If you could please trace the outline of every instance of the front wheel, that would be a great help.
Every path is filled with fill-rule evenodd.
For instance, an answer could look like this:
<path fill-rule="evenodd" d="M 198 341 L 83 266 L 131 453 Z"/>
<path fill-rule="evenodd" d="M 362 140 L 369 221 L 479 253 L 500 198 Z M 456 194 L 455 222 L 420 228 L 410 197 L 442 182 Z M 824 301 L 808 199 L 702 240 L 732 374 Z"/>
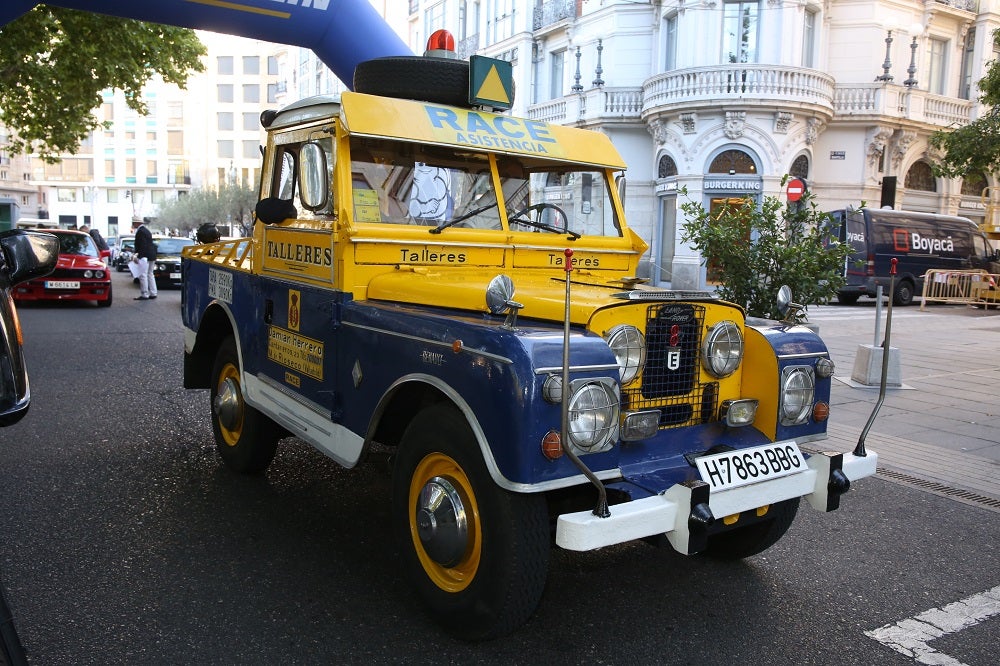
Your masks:
<path fill-rule="evenodd" d="M 466 640 L 484 640 L 508 634 L 525 622 L 538 606 L 546 579 L 550 544 L 546 503 L 542 496 L 509 492 L 498 487 L 489 474 L 476 441 L 465 419 L 453 408 L 438 405 L 420 412 L 405 431 L 393 472 L 392 526 L 402 554 L 404 572 L 433 616 L 447 631 Z"/>
<path fill-rule="evenodd" d="M 105 300 L 97 301 L 98 307 L 111 307 L 113 300 L 113 292 L 111 287 L 109 285 L 107 296 Z"/>
<path fill-rule="evenodd" d="M 211 412 L 213 432 L 217 448 L 226 466 L 240 473 L 253 473 L 265 470 L 274 458 L 280 429 L 270 419 L 251 406 L 244 402 L 241 384 L 240 365 L 234 338 L 230 336 L 222 344 L 217 353 L 213 368 L 211 390 Z"/>
<path fill-rule="evenodd" d="M 762 521 L 710 536 L 705 554 L 718 559 L 732 560 L 745 558 L 762 552 L 776 543 L 787 532 L 795 518 L 800 501 L 799 497 L 781 502 L 769 507 L 768 513 L 771 516 Z"/>

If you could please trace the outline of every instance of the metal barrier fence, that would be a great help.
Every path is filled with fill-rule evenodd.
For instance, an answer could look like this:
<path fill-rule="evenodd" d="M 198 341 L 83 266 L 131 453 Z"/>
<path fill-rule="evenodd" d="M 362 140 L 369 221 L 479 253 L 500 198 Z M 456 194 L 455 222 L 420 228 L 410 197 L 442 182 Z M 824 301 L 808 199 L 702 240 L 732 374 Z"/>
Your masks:
<path fill-rule="evenodd" d="M 921 310 L 925 309 L 926 302 L 941 302 L 955 304 L 980 305 L 987 309 L 992 306 L 1000 308 L 1000 274 L 990 274 L 983 270 L 935 270 L 928 270 L 924 275 L 923 291 L 921 297 Z"/>

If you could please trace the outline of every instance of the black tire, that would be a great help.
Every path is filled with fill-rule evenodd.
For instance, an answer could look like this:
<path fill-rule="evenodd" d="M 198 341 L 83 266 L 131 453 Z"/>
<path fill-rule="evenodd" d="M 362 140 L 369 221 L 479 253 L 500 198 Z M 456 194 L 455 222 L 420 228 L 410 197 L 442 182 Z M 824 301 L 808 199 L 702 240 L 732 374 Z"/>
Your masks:
<path fill-rule="evenodd" d="M 211 398 L 211 421 L 217 448 L 225 465 L 235 471 L 242 473 L 254 473 L 263 471 L 269 466 L 275 456 L 280 429 L 269 418 L 244 402 L 242 393 L 240 365 L 234 338 L 230 336 L 220 346 L 212 369 Z"/>
<path fill-rule="evenodd" d="M 498 487 L 490 476 L 468 424 L 454 408 L 445 405 L 431 407 L 418 414 L 405 431 L 393 472 L 392 526 L 401 553 L 404 573 L 431 614 L 449 633 L 465 640 L 484 640 L 506 635 L 524 623 L 536 609 L 542 594 L 547 574 L 550 541 L 546 503 L 540 495 L 512 493 Z M 420 499 L 425 490 L 443 491 L 445 500 L 435 504 L 433 525 L 428 519 L 431 515 Z M 458 522 L 448 522 L 464 512 L 465 528 Z"/>
<path fill-rule="evenodd" d="M 895 286 L 893 297 L 893 304 L 897 306 L 908 306 L 912 304 L 914 296 L 914 284 L 908 280 L 902 280 Z"/>
<path fill-rule="evenodd" d="M 357 64 L 354 75 L 354 91 L 387 97 L 413 99 L 455 106 L 468 106 L 469 86 L 469 61 L 442 58 L 410 56 L 392 56 L 365 61 Z"/>
<path fill-rule="evenodd" d="M 710 537 L 704 555 L 718 559 L 733 560 L 745 558 L 762 552 L 773 545 L 783 537 L 793 522 L 800 502 L 799 497 L 770 506 L 769 512 L 774 517 Z"/>
<path fill-rule="evenodd" d="M 107 308 L 112 306 L 113 294 L 113 289 L 109 286 L 107 297 L 106 299 L 101 301 L 97 301 L 98 306 Z"/>
<path fill-rule="evenodd" d="M 858 294 L 838 294 L 837 298 L 839 303 L 845 305 L 852 305 L 857 303 L 859 299 L 860 295 Z"/>

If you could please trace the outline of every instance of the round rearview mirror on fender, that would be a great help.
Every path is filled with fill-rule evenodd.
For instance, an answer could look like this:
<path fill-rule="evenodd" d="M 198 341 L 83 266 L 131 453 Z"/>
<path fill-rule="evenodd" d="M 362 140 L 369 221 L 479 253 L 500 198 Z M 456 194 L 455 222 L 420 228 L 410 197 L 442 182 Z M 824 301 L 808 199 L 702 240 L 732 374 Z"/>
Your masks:
<path fill-rule="evenodd" d="M 329 192 L 329 183 L 326 153 L 318 143 L 310 142 L 302 145 L 299 154 L 299 176 L 300 200 L 303 206 L 312 211 L 320 210 L 326 206 Z"/>

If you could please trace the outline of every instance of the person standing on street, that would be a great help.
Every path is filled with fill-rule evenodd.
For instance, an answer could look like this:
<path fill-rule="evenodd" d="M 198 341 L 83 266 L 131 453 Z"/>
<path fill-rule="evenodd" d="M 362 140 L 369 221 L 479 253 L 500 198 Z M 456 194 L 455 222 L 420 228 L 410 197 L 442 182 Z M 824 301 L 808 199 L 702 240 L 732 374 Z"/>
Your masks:
<path fill-rule="evenodd" d="M 97 228 L 91 228 L 87 225 L 83 225 L 78 230 L 88 233 L 92 238 L 97 246 L 99 251 L 109 251 L 110 249 L 108 244 Z"/>
<path fill-rule="evenodd" d="M 150 219 L 144 217 L 141 221 L 133 218 L 133 224 L 135 256 L 138 263 L 138 276 L 140 288 L 140 295 L 133 300 L 149 300 L 157 298 L 157 290 L 155 278 L 155 263 L 157 256 L 157 250 L 152 238 L 152 234 L 147 225 Z"/>

